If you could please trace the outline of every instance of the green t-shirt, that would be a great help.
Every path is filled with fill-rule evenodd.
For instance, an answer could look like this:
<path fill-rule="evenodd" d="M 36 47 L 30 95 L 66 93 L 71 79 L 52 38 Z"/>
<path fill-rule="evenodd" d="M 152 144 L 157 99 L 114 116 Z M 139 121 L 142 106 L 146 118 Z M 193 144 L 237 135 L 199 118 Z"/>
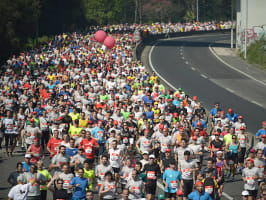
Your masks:
<path fill-rule="evenodd" d="M 47 182 L 49 182 L 52 177 L 50 173 L 49 174 L 48 170 L 44 169 L 42 170 L 38 170 L 38 172 L 42 174 L 46 179 L 47 180 L 45 185 L 40 185 L 40 190 L 47 190 Z"/>
<path fill-rule="evenodd" d="M 230 144 L 232 141 L 232 135 L 228 133 L 228 134 L 224 136 L 224 139 L 225 145 Z"/>
<path fill-rule="evenodd" d="M 84 168 L 84 177 L 88 179 L 89 179 L 89 189 L 92 190 L 93 189 L 93 185 L 95 178 L 95 174 L 94 170 L 91 169 L 87 170 Z"/>

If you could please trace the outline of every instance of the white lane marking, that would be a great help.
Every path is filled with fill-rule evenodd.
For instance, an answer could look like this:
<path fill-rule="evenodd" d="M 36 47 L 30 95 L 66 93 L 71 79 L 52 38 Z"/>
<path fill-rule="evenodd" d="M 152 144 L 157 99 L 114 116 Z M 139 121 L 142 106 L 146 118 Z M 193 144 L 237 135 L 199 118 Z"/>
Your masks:
<path fill-rule="evenodd" d="M 214 51 L 211 46 L 211 43 L 209 46 L 209 49 L 214 56 L 224 64 L 230 68 L 236 71 L 249 78 L 265 86 L 266 86 L 266 83 L 262 82 L 263 81 L 258 80 L 254 77 L 234 67 L 226 62 L 217 55 Z"/>
<path fill-rule="evenodd" d="M 193 67 L 190 68 L 194 71 L 195 71 L 197 70 Z"/>
<path fill-rule="evenodd" d="M 208 78 L 206 75 L 202 74 L 199 75 L 206 79 Z"/>
<path fill-rule="evenodd" d="M 235 91 L 229 88 L 224 88 L 230 92 L 235 94 Z"/>
<path fill-rule="evenodd" d="M 154 67 L 152 63 L 151 55 L 153 51 L 153 50 L 155 47 L 155 45 L 159 42 L 156 42 L 152 47 L 149 53 L 149 61 L 151 69 L 156 73 L 158 77 L 164 81 L 168 86 L 175 90 L 176 90 L 178 89 L 174 86 L 160 75 L 156 69 Z"/>
<path fill-rule="evenodd" d="M 263 105 L 253 100 L 251 101 L 254 105 L 255 104 L 261 107 L 265 107 Z"/>
<path fill-rule="evenodd" d="M 151 56 L 152 53 L 155 47 L 159 42 L 158 41 L 153 44 L 151 49 L 149 53 L 149 61 L 151 69 L 156 73 L 158 77 L 164 81 L 168 86 L 175 90 L 177 90 L 177 88 L 171 84 L 171 83 L 161 76 L 158 72 L 154 67 L 152 63 Z M 210 34 L 209 35 L 205 35 L 189 36 L 185 36 L 176 38 L 179 39 L 177 40 L 184 38 L 202 37 L 211 37 L 216 36 L 217 38 L 217 34 L 212 35 Z M 229 35 L 231 34 L 223 34 L 225 35 L 221 35 L 224 36 Z M 169 38 L 166 40 L 171 40 L 174 38 Z M 179 47 L 182 49 L 183 47 L 184 46 Z"/>
<path fill-rule="evenodd" d="M 160 189 L 164 191 L 164 186 L 162 184 L 162 182 L 161 184 L 158 180 L 157 183 L 157 185 Z"/>
<path fill-rule="evenodd" d="M 184 61 L 186 62 L 184 63 L 188 65 L 190 63 L 188 61 Z"/>
<path fill-rule="evenodd" d="M 180 53 L 181 57 L 183 54 L 181 51 Z"/>
<path fill-rule="evenodd" d="M 183 55 L 182 57 L 183 61 L 185 58 Z"/>

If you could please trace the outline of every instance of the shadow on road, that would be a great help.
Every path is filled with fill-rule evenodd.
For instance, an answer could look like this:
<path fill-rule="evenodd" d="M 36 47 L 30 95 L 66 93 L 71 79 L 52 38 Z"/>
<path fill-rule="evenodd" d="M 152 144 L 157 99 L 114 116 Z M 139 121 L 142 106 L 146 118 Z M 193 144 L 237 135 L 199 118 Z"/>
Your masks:
<path fill-rule="evenodd" d="M 158 46 L 173 46 L 177 47 L 180 46 L 197 47 L 209 47 L 210 44 L 212 44 L 212 47 L 221 47 L 230 48 L 230 44 L 228 43 L 220 43 L 210 42 L 193 41 L 189 41 L 177 40 L 179 41 L 172 40 L 170 41 L 160 40 L 160 42 L 155 45 Z"/>

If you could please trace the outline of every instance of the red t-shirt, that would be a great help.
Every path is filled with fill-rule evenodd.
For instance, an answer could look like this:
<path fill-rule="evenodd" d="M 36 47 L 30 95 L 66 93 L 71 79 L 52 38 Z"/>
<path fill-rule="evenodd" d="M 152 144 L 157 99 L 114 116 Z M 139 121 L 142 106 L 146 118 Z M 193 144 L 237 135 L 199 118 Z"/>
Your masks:
<path fill-rule="evenodd" d="M 59 146 L 62 141 L 62 139 L 51 138 L 48 143 L 47 146 L 48 147 L 49 147 L 52 153 L 51 152 L 50 157 L 53 157 L 56 153 L 57 155 L 57 151 L 56 147 Z"/>
<path fill-rule="evenodd" d="M 84 149 L 84 153 L 88 159 L 94 159 L 95 157 L 95 148 L 94 146 L 97 146 L 98 146 L 98 145 L 97 141 L 93 138 L 92 138 L 89 140 L 85 138 L 85 139 L 82 140 L 80 144 L 80 147 L 81 145 Z M 95 145 L 93 146 L 91 145 Z"/>

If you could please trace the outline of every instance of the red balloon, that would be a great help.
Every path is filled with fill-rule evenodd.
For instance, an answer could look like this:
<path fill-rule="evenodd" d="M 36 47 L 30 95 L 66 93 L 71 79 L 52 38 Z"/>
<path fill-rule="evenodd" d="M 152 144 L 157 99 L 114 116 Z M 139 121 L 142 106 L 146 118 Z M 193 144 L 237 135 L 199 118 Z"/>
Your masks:
<path fill-rule="evenodd" d="M 116 42 L 114 38 L 109 36 L 107 36 L 104 41 L 104 45 L 109 49 L 112 49 L 115 45 Z"/>
<path fill-rule="evenodd" d="M 100 30 L 96 32 L 94 36 L 97 41 L 101 43 L 103 43 L 106 37 L 106 33 L 104 31 Z"/>

